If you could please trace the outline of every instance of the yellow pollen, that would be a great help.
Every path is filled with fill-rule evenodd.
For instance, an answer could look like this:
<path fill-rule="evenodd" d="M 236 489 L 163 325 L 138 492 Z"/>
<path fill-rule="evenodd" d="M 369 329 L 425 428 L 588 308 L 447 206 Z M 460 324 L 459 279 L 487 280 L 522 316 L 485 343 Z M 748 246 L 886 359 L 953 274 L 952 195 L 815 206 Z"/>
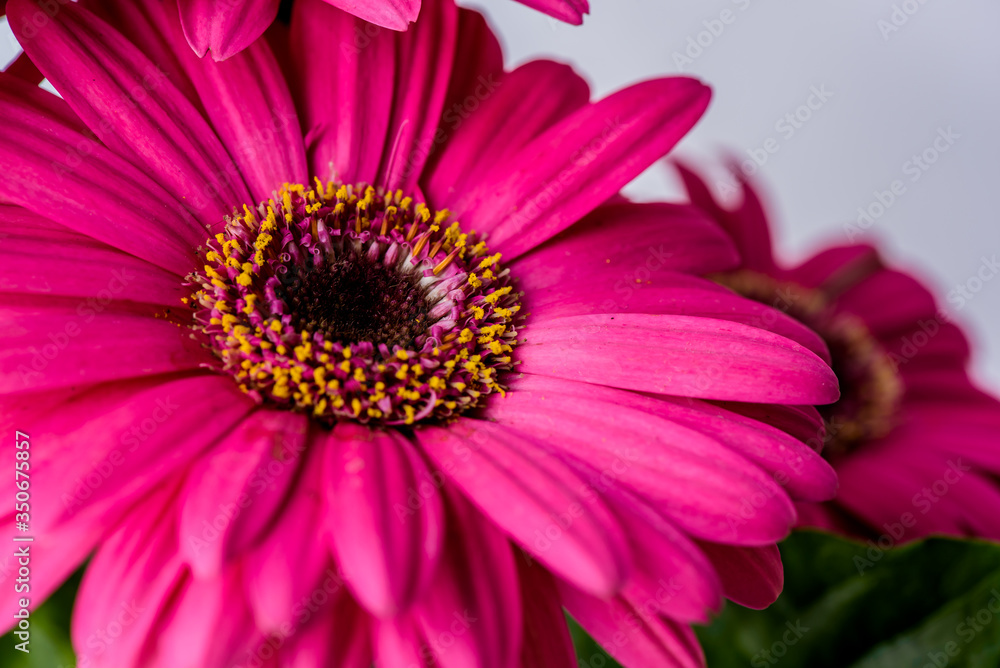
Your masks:
<path fill-rule="evenodd" d="M 517 293 L 498 253 L 490 254 L 483 236 L 465 230 L 448 209 L 435 210 L 398 190 L 389 191 L 366 184 L 346 184 L 318 179 L 306 184 L 285 183 L 261 204 L 235 207 L 222 233 L 213 234 L 200 249 L 204 267 L 189 274 L 191 293 L 182 299 L 195 311 L 195 336 L 206 339 L 221 368 L 231 374 L 237 386 L 256 400 L 303 412 L 329 427 L 341 419 L 381 425 L 413 424 L 419 420 L 446 421 L 477 405 L 481 396 L 504 392 L 504 373 L 511 370 L 511 352 L 516 342 Z M 353 334 L 351 320 L 341 323 L 335 305 L 322 314 L 298 310 L 324 308 L 325 290 L 340 290 L 338 273 L 310 283 L 305 277 L 328 267 L 349 268 L 353 258 L 387 259 L 394 243 L 400 261 L 384 264 L 393 271 L 408 272 L 415 293 L 427 299 L 427 306 L 399 308 L 401 327 L 383 340 L 377 325 L 372 336 Z M 383 308 L 395 309 L 394 295 L 388 294 Z M 358 292 L 364 309 L 368 293 Z M 353 352 L 345 343 L 356 341 Z"/>

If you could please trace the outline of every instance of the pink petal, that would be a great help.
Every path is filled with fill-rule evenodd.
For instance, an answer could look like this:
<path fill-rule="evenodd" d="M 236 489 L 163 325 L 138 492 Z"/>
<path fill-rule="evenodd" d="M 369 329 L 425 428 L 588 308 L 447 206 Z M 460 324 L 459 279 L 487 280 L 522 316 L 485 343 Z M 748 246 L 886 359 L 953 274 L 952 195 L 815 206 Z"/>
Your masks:
<path fill-rule="evenodd" d="M 572 470 L 530 442 L 489 422 L 464 419 L 445 428 L 428 427 L 417 432 L 420 446 L 480 510 L 547 567 L 586 591 L 603 596 L 613 594 L 625 580 L 631 561 L 625 536 L 615 518 L 596 495 L 581 493 L 587 486 Z"/>
<path fill-rule="evenodd" d="M 904 376 L 911 371 L 932 368 L 964 369 L 971 355 L 970 343 L 959 327 L 951 323 L 941 323 L 933 336 L 927 335 L 924 327 L 917 324 L 911 329 L 890 337 L 883 338 L 880 342 L 888 354 L 891 361 L 898 365 Z M 920 347 L 916 343 L 924 343 Z"/>
<path fill-rule="evenodd" d="M 449 531 L 446 551 L 435 579 L 425 595 L 407 614 L 381 626 L 376 639 L 376 665 L 438 665 L 444 668 L 514 668 L 521 653 L 523 621 L 516 566 L 510 544 L 490 523 L 457 494 L 449 493 L 447 497 Z M 440 640 L 445 634 L 455 639 L 446 648 Z"/>
<path fill-rule="evenodd" d="M 432 647 L 422 635 L 416 621 L 407 616 L 379 621 L 374 634 L 375 666 L 406 666 L 406 668 L 432 668 L 438 665 L 437 657 L 433 653 Z M 478 665 L 470 661 L 470 665 Z"/>
<path fill-rule="evenodd" d="M 482 84 L 480 77 L 488 78 L 490 74 L 503 75 L 504 65 L 502 49 L 497 36 L 492 30 L 484 15 L 478 11 L 459 8 L 459 25 L 455 52 L 456 56 L 452 71 L 446 104 L 456 102 L 463 99 Z"/>
<path fill-rule="evenodd" d="M 255 203 L 265 201 L 286 182 L 308 183 L 309 174 L 298 116 L 284 75 L 266 40 L 259 39 L 222 62 L 200 60 L 185 48 L 178 55 L 192 81 L 209 120 L 233 161 L 230 171 L 243 175 Z M 175 32 L 180 29 L 171 20 L 170 29 Z M 235 15 L 230 7 L 223 10 L 226 15 Z M 216 0 L 200 0 L 214 4 Z M 217 4 L 228 5 L 228 0 Z"/>
<path fill-rule="evenodd" d="M 101 16 L 130 42 L 140 48 L 145 55 L 160 68 L 183 95 L 199 110 L 204 109 L 184 66 L 193 62 L 200 66 L 203 61 L 198 58 L 190 58 L 191 49 L 183 35 L 180 26 L 176 2 L 136 2 L 132 0 L 101 0 Z"/>
<path fill-rule="evenodd" d="M 736 268 L 739 260 L 731 241 L 715 223 L 691 207 L 666 204 L 642 204 L 621 202 L 603 205 L 548 243 L 511 264 L 531 298 L 545 296 L 544 288 L 558 288 L 551 294 L 558 295 L 578 281 L 602 282 L 618 291 L 614 300 L 626 302 L 652 279 L 685 281 L 722 292 L 722 288 L 693 277 L 679 277 L 675 272 L 704 274 Z"/>
<path fill-rule="evenodd" d="M 704 435 L 738 453 L 767 473 L 794 498 L 822 501 L 833 497 L 837 488 L 836 474 L 830 465 L 813 448 L 781 430 L 711 404 L 692 399 L 663 396 L 654 398 L 630 392 L 623 392 L 605 388 L 591 388 L 540 376 L 526 375 L 516 381 L 515 388 L 538 393 L 575 395 L 585 393 L 587 397 L 601 399 L 613 404 L 638 410 L 650 415 L 656 416 Z"/>
<path fill-rule="evenodd" d="M 277 15 L 280 0 L 179 0 L 178 5 L 185 36 L 194 52 L 202 58 L 209 50 L 215 62 L 226 60 L 249 46 L 261 36 Z"/>
<path fill-rule="evenodd" d="M 559 589 L 568 612 L 608 653 L 626 668 L 647 668 L 651 666 L 661 666 L 675 668 L 703 668 L 705 664 L 698 642 L 690 628 L 656 617 L 655 601 L 642 602 L 653 609 L 639 607 L 625 597 L 617 597 L 609 601 L 602 601 L 581 592 L 564 583 L 560 583 Z"/>
<path fill-rule="evenodd" d="M 863 280 L 872 272 L 878 270 L 883 266 L 877 251 L 874 247 L 866 245 L 856 245 L 825 249 L 798 267 L 787 272 L 789 278 L 807 288 L 817 288 L 825 285 L 842 289 Z"/>
<path fill-rule="evenodd" d="M 743 176 L 738 166 L 731 167 L 732 177 L 739 181 L 743 199 L 739 208 L 732 211 L 726 209 L 716 202 L 707 185 L 695 172 L 682 163 L 677 163 L 676 166 L 682 178 L 692 204 L 704 211 L 722 226 L 735 242 L 741 256 L 743 268 L 754 270 L 769 275 L 774 275 L 776 269 L 772 254 L 772 244 L 768 220 L 758 195 Z"/>
<path fill-rule="evenodd" d="M 298 473 L 301 456 L 306 448 L 307 421 L 303 415 L 284 411 L 260 410 L 251 415 L 195 465 L 187 479 L 182 497 L 179 532 L 180 550 L 198 578 L 218 577 L 223 566 L 241 555 L 256 543 L 278 514 Z"/>
<path fill-rule="evenodd" d="M 13 616 L 21 609 L 20 599 L 25 598 L 24 593 L 29 593 L 30 609 L 34 610 L 53 594 L 73 572 L 82 565 L 101 540 L 112 529 L 105 514 L 84 511 L 74 521 L 43 532 L 33 531 L 33 541 L 30 545 L 30 563 L 31 571 L 30 592 L 19 592 L 16 588 L 25 583 L 19 583 L 19 557 L 15 555 L 16 547 L 0 557 L 0 633 L 7 633 L 19 620 Z M 15 536 L 19 533 L 15 528 L 15 514 L 12 512 L 0 521 L 0 528 L 7 536 Z"/>
<path fill-rule="evenodd" d="M 553 17 L 574 25 L 578 25 L 582 24 L 584 15 L 589 13 L 589 4 L 587 0 L 517 0 L 521 3 L 538 10 Z"/>
<path fill-rule="evenodd" d="M 636 568 L 622 594 L 637 600 L 655 601 L 661 614 L 682 622 L 707 622 L 709 612 L 720 610 L 722 605 L 722 589 L 718 575 L 709 561 L 692 540 L 641 498 L 624 490 L 608 491 L 625 528 L 636 559 Z"/>
<path fill-rule="evenodd" d="M 11 295 L 0 306 L 0 359 L 3 369 L 0 373 L 0 394 L 55 388 L 194 369 L 209 361 L 205 350 L 171 322 L 155 318 L 156 309 L 147 306 L 103 303 L 94 297 L 85 300 L 49 298 L 40 307 L 38 298 Z"/>
<path fill-rule="evenodd" d="M 894 270 L 884 269 L 869 275 L 864 281 L 845 291 L 838 297 L 836 309 L 858 316 L 873 334 L 878 338 L 903 334 L 922 321 L 937 325 L 938 309 L 933 296 L 923 285 L 909 275 Z"/>
<path fill-rule="evenodd" d="M 232 666 L 260 641 L 261 634 L 254 626 L 250 611 L 242 594 L 239 569 L 233 568 L 210 580 L 198 580 L 188 577 L 178 588 L 149 637 L 149 642 L 141 662 L 135 664 L 150 668 L 201 668 L 209 666 Z"/>
<path fill-rule="evenodd" d="M 300 93 L 313 171 L 324 177 L 329 174 L 331 161 L 339 179 L 349 182 L 364 181 L 413 192 L 427 156 L 435 148 L 440 115 L 448 90 L 460 14 L 452 3 L 433 3 L 413 29 L 403 33 L 387 33 L 313 0 L 297 4 L 293 18 L 293 44 L 304 87 Z"/>
<path fill-rule="evenodd" d="M 5 76 L 1 80 L 6 81 L 10 76 L 22 80 L 36 87 L 45 78 L 34 64 L 29 57 L 21 53 L 4 71 Z"/>
<path fill-rule="evenodd" d="M 12 0 L 9 7 L 12 24 L 33 60 L 75 111 L 108 147 L 137 166 L 147 170 L 172 194 L 183 201 L 206 225 L 215 223 L 231 212 L 234 205 L 251 201 L 242 177 L 225 171 L 230 158 L 214 133 L 191 103 L 140 50 L 110 26 L 76 3 L 67 4 L 31 38 L 19 33 L 19 26 L 30 25 L 30 18 L 38 6 L 31 0 Z"/>
<path fill-rule="evenodd" d="M 786 406 L 771 404 L 763 404 L 732 402 L 712 402 L 726 410 L 772 426 L 804 443 L 816 452 L 821 452 L 826 438 L 826 434 L 823 419 L 814 406 Z"/>
<path fill-rule="evenodd" d="M 72 634 L 79 664 L 113 668 L 138 664 L 147 637 L 173 592 L 182 584 L 187 576 L 186 570 L 178 556 L 176 534 L 177 526 L 176 487 L 176 483 L 161 488 L 133 510 L 124 525 L 103 541 L 87 568 L 77 596 L 72 622 Z M 109 631 L 119 629 L 113 641 L 109 638 Z"/>
<path fill-rule="evenodd" d="M 960 470 L 971 463 L 955 457 L 950 465 L 945 459 L 923 448 L 915 451 L 911 445 L 914 435 L 897 429 L 893 434 L 838 464 L 841 487 L 836 502 L 879 534 L 900 535 L 896 542 L 908 541 L 933 533 L 968 535 L 966 520 L 968 510 L 959 500 L 953 489 L 964 484 L 970 473 Z M 949 485 L 944 494 L 937 494 L 930 488 L 936 480 L 943 480 L 946 474 L 957 481 L 956 486 Z M 907 528 L 901 524 L 904 519 L 913 526 Z M 963 472 L 962 478 L 954 477 Z"/>
<path fill-rule="evenodd" d="M 944 402 L 936 406 L 919 406 L 902 419 L 907 436 L 917 437 L 923 448 L 955 456 L 971 458 L 978 467 L 989 470 L 1000 471 L 1000 449 L 996 448 L 997 436 L 1000 432 L 1000 402 L 990 397 L 981 397 L 982 405 L 977 407 L 964 406 L 959 409 Z"/>
<path fill-rule="evenodd" d="M 432 577 L 442 548 L 444 533 L 444 519 L 438 485 L 414 447 L 397 431 L 377 431 L 362 425 L 340 422 L 326 445 L 325 471 L 327 496 L 326 524 L 336 556 L 352 593 L 367 610 L 378 617 L 392 617 L 407 609 L 418 598 Z"/>
<path fill-rule="evenodd" d="M 525 372 L 609 385 L 640 391 L 723 400 L 792 404 L 822 404 L 834 402 L 839 396 L 836 376 L 821 359 L 798 344 L 760 329 L 721 320 L 684 316 L 618 313 L 563 317 L 544 321 L 530 321 L 524 329 L 526 342 L 519 346 L 517 355 Z"/>
<path fill-rule="evenodd" d="M 456 6 L 450 2 L 431 2 L 424 7 L 420 20 L 411 29 L 397 35 L 397 59 L 396 86 L 389 129 L 378 182 L 390 190 L 402 189 L 406 192 L 413 191 L 421 174 L 426 157 L 435 145 L 439 130 L 438 125 L 447 93 L 454 60 L 463 56 L 455 53 L 459 18 Z M 384 2 L 365 2 L 361 0 L 362 4 L 389 4 Z"/>
<path fill-rule="evenodd" d="M 986 415 L 994 414 L 1000 415 L 997 409 L 997 400 L 978 389 L 968 377 L 964 368 L 926 366 L 922 367 L 904 364 L 900 368 L 906 390 L 906 403 L 909 408 L 945 409 L 962 407 L 974 410 L 983 409 Z"/>
<path fill-rule="evenodd" d="M 375 183 L 387 140 L 394 93 L 390 83 L 396 79 L 396 43 L 393 33 L 378 30 L 346 13 L 338 11 L 321 0 L 298 0 L 293 6 L 290 42 L 295 65 L 301 80 L 296 96 L 307 141 L 311 173 L 329 179 L 331 166 L 339 179 L 347 183 L 361 182 Z"/>
<path fill-rule="evenodd" d="M 518 559 L 517 564 L 521 588 L 524 616 L 523 644 L 520 668 L 577 668 L 575 653 L 562 608 L 562 603 L 554 580 L 550 574 L 539 565 Z"/>
<path fill-rule="evenodd" d="M 57 125 L 66 127 L 81 133 L 87 133 L 87 127 L 63 99 L 41 88 L 37 82 L 27 81 L 18 77 L 11 76 L 6 72 L 0 76 L 0 92 L 13 93 L 13 96 L 4 95 L 3 100 L 14 99 L 22 110 L 27 109 L 39 113 L 48 120 Z M 29 60 L 23 54 L 19 60 Z"/>
<path fill-rule="evenodd" d="M 549 61 L 533 61 L 505 75 L 501 72 L 484 75 L 470 84 L 466 95 L 445 108 L 441 124 L 452 134 L 431 173 L 426 192 L 436 204 L 445 207 L 481 182 L 486 181 L 497 167 L 513 157 L 538 135 L 566 116 L 586 105 L 589 99 L 589 86 L 569 66 Z"/>
<path fill-rule="evenodd" d="M 3 241 L 0 268 L 0 292 L 25 293 L 41 296 L 72 296 L 84 300 L 98 296 L 113 295 L 116 299 L 177 307 L 181 306 L 181 298 L 189 294 L 178 276 L 145 261 L 112 248 L 100 242 L 57 225 L 21 207 L 0 205 L 0 222 L 7 236 Z"/>
<path fill-rule="evenodd" d="M 609 484 L 620 485 L 648 500 L 687 533 L 718 542 L 757 545 L 771 543 L 784 537 L 794 521 L 794 512 L 785 492 L 768 476 L 744 458 L 701 433 L 625 405 L 616 398 L 631 393 L 552 379 L 537 379 L 546 389 L 521 389 L 521 380 L 514 380 L 506 397 L 488 404 L 487 418 L 532 437 L 537 442 L 548 443 L 560 459 L 583 461 L 594 470 L 588 481 L 601 490 Z M 609 470 L 616 475 L 609 481 L 599 474 Z"/>
<path fill-rule="evenodd" d="M 950 411 L 940 417 L 921 411 L 884 438 L 873 442 L 837 463 L 842 489 L 836 501 L 880 534 L 888 534 L 897 542 L 909 541 L 934 533 L 962 536 L 980 536 L 994 539 L 1000 536 L 1000 499 L 995 482 L 997 424 L 975 424 L 974 418 Z M 902 525 L 904 518 L 910 526 Z"/>
<path fill-rule="evenodd" d="M 558 290 L 543 291 L 536 299 L 531 292 L 525 302 L 536 321 L 566 316 L 624 312 L 635 314 L 667 314 L 693 316 L 736 322 L 771 332 L 797 343 L 814 353 L 826 363 L 830 363 L 830 355 L 826 344 L 820 336 L 800 322 L 778 310 L 739 296 L 707 281 L 681 275 L 665 276 L 631 285 L 620 279 L 611 285 L 600 275 L 593 274 L 583 279 L 560 285 Z"/>
<path fill-rule="evenodd" d="M 19 430 L 24 426 L 34 426 L 41 418 L 58 409 L 60 405 L 85 393 L 91 387 L 73 387 L 37 392 L 21 392 L 9 395 L 0 395 L 0 430 L 14 431 Z M 156 383 L 161 379 L 142 379 L 141 383 L 148 386 Z"/>
<path fill-rule="evenodd" d="M 647 411 L 710 436 L 734 451 L 739 453 L 768 473 L 776 482 L 784 487 L 793 499 L 820 501 L 831 499 L 837 491 L 837 476 L 830 464 L 803 442 L 778 429 L 697 400 L 684 400 L 664 397 L 659 401 L 633 394 L 632 406 L 641 406 Z"/>
<path fill-rule="evenodd" d="M 994 541 L 1000 540 L 1000 490 L 997 486 L 995 471 L 976 471 L 966 473 L 952 488 L 953 500 L 964 509 L 957 531 L 949 531 L 953 535 L 966 535 L 983 538 Z M 935 478 L 929 482 L 932 486 L 941 478 Z"/>
<path fill-rule="evenodd" d="M 83 134 L 75 117 L 67 120 L 63 102 L 53 104 L 58 98 L 37 88 L 10 81 L 0 91 L 0 114 L 5 120 L 5 139 L 0 145 L 0 167 L 7 176 L 0 184 L 0 195 L 7 202 L 19 205 L 74 230 L 183 276 L 196 265 L 194 247 L 205 240 L 205 232 L 183 207 L 145 174 Z"/>
<path fill-rule="evenodd" d="M 435 133 L 434 144 L 427 153 L 421 187 L 426 192 L 426 182 L 436 171 L 439 165 L 446 163 L 445 168 L 451 166 L 451 160 L 444 160 L 449 148 L 456 145 L 455 137 L 466 123 L 470 123 L 484 112 L 483 106 L 496 92 L 494 82 L 502 81 L 505 77 L 502 51 L 496 35 L 491 30 L 484 16 L 476 11 L 460 8 L 455 51 L 456 55 L 441 118 L 437 126 L 444 134 Z"/>
<path fill-rule="evenodd" d="M 32 437 L 45 442 L 47 447 L 32 460 L 34 483 L 38 496 L 33 509 L 33 522 L 41 528 L 59 521 L 69 521 L 89 506 L 103 507 L 107 513 L 125 508 L 178 468 L 189 463 L 236 425 L 252 408 L 252 401 L 237 391 L 231 379 L 213 375 L 166 380 L 158 383 L 120 383 L 96 387 L 75 397 L 34 424 L 28 425 Z"/>
<path fill-rule="evenodd" d="M 531 249 L 574 223 L 610 197 L 676 144 L 701 116 L 708 103 L 709 89 L 691 78 L 668 78 L 634 85 L 571 114 L 532 141 L 515 156 L 498 166 L 494 176 L 480 183 L 448 206 L 458 216 L 476 229 L 490 234 L 491 248 L 509 259 Z"/>
<path fill-rule="evenodd" d="M 783 573 L 780 553 L 776 545 L 757 547 L 739 547 L 703 542 L 699 542 L 699 546 L 711 561 L 721 579 L 724 592 L 727 598 L 743 606 L 755 609 L 764 609 L 776 600 L 783 587 Z"/>
<path fill-rule="evenodd" d="M 310 598 L 317 589 L 324 589 L 324 598 L 346 596 L 341 577 L 333 568 L 330 554 L 318 529 L 322 524 L 323 511 L 322 494 L 322 449 L 314 448 L 300 467 L 301 474 L 295 485 L 292 495 L 280 516 L 272 522 L 271 530 L 245 559 L 243 566 L 244 585 L 258 628 L 270 632 L 278 631 L 283 625 L 295 622 L 298 614 L 297 606 L 308 604 Z"/>
<path fill-rule="evenodd" d="M 407 30 L 409 24 L 416 21 L 421 9 L 421 0 L 325 0 L 330 4 L 363 20 L 379 26 L 398 31 Z"/>
<path fill-rule="evenodd" d="M 280 649 L 280 668 L 314 668 L 332 666 L 338 668 L 370 668 L 372 664 L 372 652 L 369 630 L 370 623 L 367 614 L 349 597 L 339 597 L 331 604 L 322 607 L 316 615 L 307 619 L 301 628 L 296 628 L 293 635 Z M 265 644 L 254 653 L 257 658 L 268 653 Z"/>
<path fill-rule="evenodd" d="M 832 502 L 820 504 L 801 502 L 795 504 L 798 517 L 797 528 L 813 528 L 848 535 L 857 535 L 857 519 L 852 520 L 852 526 L 845 526 L 841 521 L 844 513 Z"/>

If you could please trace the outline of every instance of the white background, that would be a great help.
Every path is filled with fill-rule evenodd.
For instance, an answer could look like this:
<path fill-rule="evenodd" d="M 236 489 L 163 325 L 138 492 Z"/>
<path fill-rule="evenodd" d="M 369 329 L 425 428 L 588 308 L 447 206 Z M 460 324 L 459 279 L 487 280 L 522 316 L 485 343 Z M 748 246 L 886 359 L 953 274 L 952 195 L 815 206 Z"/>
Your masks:
<path fill-rule="evenodd" d="M 817 2 L 746 0 L 591 0 L 593 10 L 582 27 L 564 25 L 510 0 L 460 0 L 485 12 L 499 33 L 510 65 L 545 56 L 573 64 L 590 82 L 596 97 L 638 80 L 681 72 L 698 76 L 713 86 L 715 95 L 707 116 L 677 150 L 689 158 L 710 159 L 729 149 L 744 158 L 773 137 L 778 147 L 755 176 L 768 189 L 780 256 L 791 263 L 828 243 L 848 243 L 845 227 L 857 219 L 859 207 L 868 207 L 898 179 L 907 189 L 857 241 L 878 241 L 891 261 L 918 273 L 938 292 L 942 308 L 966 327 L 975 347 L 973 371 L 981 383 L 1000 391 L 1000 275 L 992 277 L 962 309 L 945 299 L 949 291 L 977 276 L 985 258 L 1000 257 L 1000 230 L 997 207 L 1000 100 L 1000 4 L 993 0 L 848 0 Z M 680 191 L 670 171 L 657 164 L 627 189 L 637 199 L 678 198 Z M 939 130 L 949 128 L 960 137 L 915 183 L 903 165 L 932 145 Z M 825 87 L 833 96 L 790 136 L 775 124 L 806 102 L 813 87 Z M 0 34 L 0 62 L 14 53 L 8 30 Z M 700 39 L 703 48 L 686 53 L 691 43 Z M 717 21 L 726 9 L 729 25 Z M 693 53 L 693 62 L 678 62 Z"/>
<path fill-rule="evenodd" d="M 543 56 L 573 64 L 590 82 L 596 97 L 638 80 L 681 72 L 697 76 L 714 87 L 714 99 L 705 118 L 679 147 L 679 155 L 702 159 L 716 158 L 727 148 L 743 157 L 772 137 L 780 146 L 756 175 L 767 189 L 780 257 L 792 263 L 829 243 L 848 244 L 845 227 L 897 179 L 907 189 L 857 241 L 878 241 L 891 261 L 917 273 L 937 291 L 942 308 L 965 327 L 974 344 L 973 371 L 981 384 L 1000 391 L 1000 275 L 993 276 L 962 309 L 946 300 L 948 292 L 976 275 L 985 258 L 1000 257 L 1000 222 L 998 218 L 1000 123 L 1000 6 L 995 0 L 843 0 L 828 2 L 741 0 L 591 0 L 592 12 L 582 28 L 561 24 L 510 0 L 468 0 L 461 3 L 484 11 L 500 34 L 508 62 L 515 64 Z M 637 199 L 678 198 L 680 191 L 669 171 L 658 164 L 627 189 Z M 790 138 L 775 123 L 807 101 L 812 86 L 823 86 L 834 95 Z M 915 183 L 903 164 L 932 145 L 940 127 L 961 135 Z M 674 59 L 727 8 L 734 18 L 718 36 L 702 34 L 703 52 L 681 69 Z M 915 10 L 895 32 L 880 30 L 880 19 L 892 26 L 893 8 Z"/>

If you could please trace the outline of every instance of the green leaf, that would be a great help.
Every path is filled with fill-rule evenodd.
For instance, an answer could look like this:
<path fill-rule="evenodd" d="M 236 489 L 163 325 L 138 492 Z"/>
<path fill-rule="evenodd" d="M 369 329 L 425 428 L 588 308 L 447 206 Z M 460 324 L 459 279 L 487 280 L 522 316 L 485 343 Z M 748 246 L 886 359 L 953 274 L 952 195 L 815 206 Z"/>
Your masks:
<path fill-rule="evenodd" d="M 567 614 L 566 616 L 579 667 L 621 668 L 620 664 L 608 655 L 600 645 L 571 617 Z"/>
<path fill-rule="evenodd" d="M 763 668 L 779 665 L 785 668 L 995 668 L 1000 665 L 1000 545 L 976 541 L 932 539 L 901 547 L 882 549 L 873 542 L 863 544 L 816 532 L 798 532 L 780 546 L 785 568 L 785 588 L 777 602 L 765 611 L 753 611 L 730 603 L 709 628 L 697 628 L 710 668 Z"/>
<path fill-rule="evenodd" d="M 15 645 L 22 642 L 12 631 L 0 639 L 0 666 L 7 668 L 74 668 L 76 662 L 70 639 L 70 618 L 74 600 L 82 574 L 81 570 L 66 582 L 44 603 L 29 616 L 29 636 L 28 653 L 15 649 Z"/>

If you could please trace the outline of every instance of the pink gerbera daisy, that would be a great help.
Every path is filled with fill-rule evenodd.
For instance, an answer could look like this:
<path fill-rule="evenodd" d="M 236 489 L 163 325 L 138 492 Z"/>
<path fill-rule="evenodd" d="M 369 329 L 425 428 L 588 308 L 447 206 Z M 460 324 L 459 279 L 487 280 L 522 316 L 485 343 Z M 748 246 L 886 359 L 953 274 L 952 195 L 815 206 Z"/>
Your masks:
<path fill-rule="evenodd" d="M 776 544 L 796 521 L 792 499 L 823 500 L 835 492 L 834 472 L 812 449 L 776 428 L 708 402 L 819 404 L 838 397 L 821 341 L 795 320 L 695 276 L 736 267 L 735 247 L 718 226 L 691 206 L 629 203 L 615 193 L 681 139 L 708 105 L 709 89 L 688 77 L 647 81 L 591 104 L 586 84 L 566 66 L 540 60 L 505 74 L 498 45 L 480 15 L 434 0 L 411 31 L 381 33 L 362 51 L 346 49 L 362 22 L 318 0 L 297 0 L 288 40 L 258 41 L 224 63 L 198 58 L 186 47 L 174 5 L 150 0 L 67 3 L 50 15 L 28 0 L 11 0 L 9 14 L 26 53 L 64 98 L 0 74 L 3 242 L 0 287 L 5 326 L 0 383 L 5 428 L 27 434 L 31 448 L 32 605 L 37 605 L 92 553 L 76 603 L 72 632 L 80 660 L 94 666 L 427 666 L 573 666 L 563 607 L 629 666 L 698 666 L 703 658 L 688 623 L 705 620 L 725 596 L 754 607 L 770 604 L 782 584 Z M 5 620 L 19 603 L 4 581 Z"/>
<path fill-rule="evenodd" d="M 804 436 L 825 454 L 838 473 L 841 487 L 835 500 L 824 504 L 799 503 L 801 523 L 878 539 L 881 546 L 914 540 L 932 533 L 1000 539 L 1000 402 L 975 387 L 966 371 L 969 355 L 967 339 L 922 284 L 909 275 L 887 266 L 872 245 L 830 247 L 795 267 L 781 267 L 773 259 L 768 222 L 759 196 L 742 179 L 743 204 L 730 212 L 717 203 L 702 180 L 689 169 L 679 167 L 693 203 L 717 220 L 733 237 L 744 260 L 741 269 L 715 277 L 736 291 L 792 315 L 818 332 L 828 344 L 843 393 L 839 402 L 821 408 L 826 436 Z"/>
<path fill-rule="evenodd" d="M 245 48 L 264 33 L 277 17 L 281 0 L 178 0 L 180 19 L 184 34 L 192 49 L 202 57 L 208 53 L 216 60 L 224 60 Z M 383 28 L 398 31 L 406 30 L 420 15 L 422 0 L 324 0 L 329 4 L 369 23 L 355 25 L 355 33 L 347 37 L 357 48 L 367 44 Z M 567 23 L 581 25 L 584 15 L 589 13 L 589 0 L 517 0 L 521 3 Z"/>

